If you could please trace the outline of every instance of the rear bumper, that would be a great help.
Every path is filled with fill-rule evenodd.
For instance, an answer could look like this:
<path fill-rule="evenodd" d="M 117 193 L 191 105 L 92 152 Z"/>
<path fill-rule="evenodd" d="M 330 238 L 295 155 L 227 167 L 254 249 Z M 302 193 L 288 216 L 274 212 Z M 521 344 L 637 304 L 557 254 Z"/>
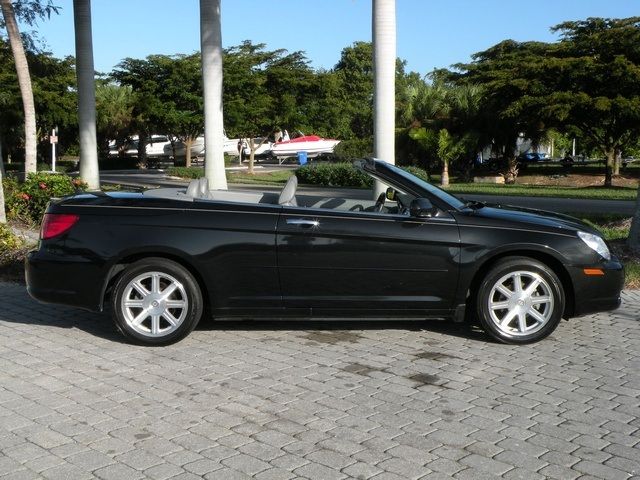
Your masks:
<path fill-rule="evenodd" d="M 31 297 L 41 302 L 67 305 L 95 311 L 100 310 L 103 284 L 102 268 L 83 257 L 63 256 L 51 255 L 42 250 L 30 251 L 25 261 L 25 278 L 28 292 Z"/>
<path fill-rule="evenodd" d="M 604 275 L 593 276 L 584 274 L 583 267 L 569 267 L 569 272 L 571 276 L 573 284 L 575 297 L 574 310 L 572 316 L 580 316 L 593 313 L 614 310 L 620 306 L 621 300 L 621 294 L 624 284 L 624 268 L 622 264 L 615 256 L 609 261 L 600 265 L 589 267 L 602 269 Z"/>

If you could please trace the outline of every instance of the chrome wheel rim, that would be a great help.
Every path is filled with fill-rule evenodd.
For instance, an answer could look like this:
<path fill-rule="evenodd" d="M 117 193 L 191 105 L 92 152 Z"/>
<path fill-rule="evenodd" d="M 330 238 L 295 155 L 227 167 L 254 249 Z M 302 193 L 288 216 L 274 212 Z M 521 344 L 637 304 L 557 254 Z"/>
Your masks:
<path fill-rule="evenodd" d="M 121 300 L 121 311 L 128 326 L 138 333 L 147 337 L 162 337 L 170 334 L 180 326 L 187 316 L 189 303 L 185 288 L 175 277 L 163 272 L 145 272 L 131 280 L 125 287 Z"/>
<path fill-rule="evenodd" d="M 548 282 L 539 273 L 528 271 L 515 271 L 507 274 L 496 281 L 490 292 L 487 305 L 491 320 L 500 331 L 507 336 L 516 337 L 526 336 L 537 332 L 545 326 L 552 317 L 554 309 L 554 294 Z"/>

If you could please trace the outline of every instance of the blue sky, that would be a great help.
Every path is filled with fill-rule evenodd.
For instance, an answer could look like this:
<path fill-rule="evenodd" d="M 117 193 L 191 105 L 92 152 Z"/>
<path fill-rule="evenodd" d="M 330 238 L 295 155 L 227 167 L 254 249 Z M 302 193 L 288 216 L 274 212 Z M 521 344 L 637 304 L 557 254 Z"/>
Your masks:
<path fill-rule="evenodd" d="M 621 18 L 640 14 L 640 3 L 635 0 L 535 0 L 531 1 L 491 0 L 397 0 L 398 56 L 408 61 L 408 69 L 424 74 L 435 68 L 446 67 L 454 63 L 468 61 L 472 53 L 480 51 L 504 39 L 552 41 L 556 38 L 548 29 L 561 21 L 597 16 Z M 269 49 L 284 48 L 290 51 L 304 50 L 313 67 L 331 68 L 337 63 L 342 49 L 355 41 L 371 39 L 371 0 L 222 0 L 223 42 L 225 46 L 236 45 L 246 39 L 267 44 Z M 199 49 L 198 0 L 92 0 L 95 62 L 97 71 L 108 72 L 124 57 L 142 58 L 150 54 L 190 53 Z M 62 7 L 61 14 L 39 24 L 38 30 L 50 50 L 57 56 L 74 55 L 72 0 L 56 0 L 56 4 Z"/>

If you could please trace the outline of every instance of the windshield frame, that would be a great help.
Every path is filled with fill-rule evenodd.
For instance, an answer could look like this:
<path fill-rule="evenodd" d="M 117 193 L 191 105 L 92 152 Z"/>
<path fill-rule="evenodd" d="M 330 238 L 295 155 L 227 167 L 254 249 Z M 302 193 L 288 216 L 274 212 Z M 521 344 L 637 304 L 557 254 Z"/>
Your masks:
<path fill-rule="evenodd" d="M 417 196 L 432 199 L 437 199 L 437 203 L 441 207 L 446 204 L 446 209 L 454 209 L 459 211 L 465 209 L 465 202 L 453 195 L 430 183 L 397 166 L 376 158 L 368 158 L 355 161 L 354 166 L 373 176 L 391 184 L 399 184 L 411 191 Z"/>

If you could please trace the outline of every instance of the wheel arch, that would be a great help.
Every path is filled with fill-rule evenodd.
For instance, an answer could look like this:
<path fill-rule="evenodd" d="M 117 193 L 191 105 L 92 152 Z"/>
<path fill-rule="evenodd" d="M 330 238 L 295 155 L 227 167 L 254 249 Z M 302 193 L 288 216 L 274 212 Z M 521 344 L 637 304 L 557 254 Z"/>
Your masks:
<path fill-rule="evenodd" d="M 493 266 L 498 262 L 505 258 L 512 257 L 525 257 L 534 259 L 548 266 L 558 277 L 562 285 L 565 296 L 565 304 L 563 318 L 568 318 L 572 317 L 575 310 L 575 293 L 572 280 L 568 272 L 561 261 L 552 254 L 536 250 L 523 248 L 519 249 L 509 250 L 500 252 L 484 260 L 484 261 L 475 272 L 471 280 L 468 285 L 466 293 L 468 297 L 476 292 L 482 280 Z"/>
<path fill-rule="evenodd" d="M 156 258 L 170 260 L 180 265 L 192 274 L 198 285 L 201 291 L 204 305 L 206 311 L 211 305 L 211 298 L 203 276 L 199 270 L 195 267 L 195 263 L 187 259 L 183 256 L 170 252 L 164 251 L 145 251 L 141 252 L 130 253 L 120 258 L 110 266 L 102 288 L 99 309 L 103 312 L 105 302 L 109 299 L 113 286 L 124 271 L 128 266 L 138 261 L 145 259 Z"/>

